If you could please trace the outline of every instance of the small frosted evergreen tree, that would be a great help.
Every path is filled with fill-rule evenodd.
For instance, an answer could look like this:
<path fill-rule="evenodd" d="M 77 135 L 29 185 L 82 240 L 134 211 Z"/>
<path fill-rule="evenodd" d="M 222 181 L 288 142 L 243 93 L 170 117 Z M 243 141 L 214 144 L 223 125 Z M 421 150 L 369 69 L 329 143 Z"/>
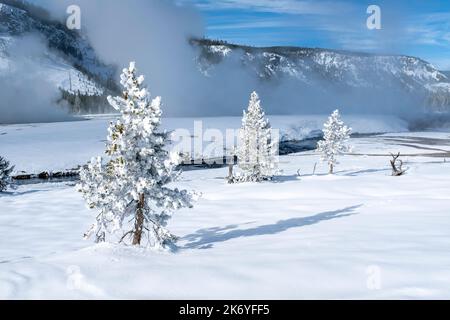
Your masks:
<path fill-rule="evenodd" d="M 239 136 L 239 142 L 237 150 L 238 165 L 242 172 L 241 175 L 236 177 L 235 180 L 249 182 L 258 182 L 266 180 L 270 180 L 273 176 L 275 168 L 275 149 L 272 140 L 272 131 L 270 123 L 266 117 L 261 105 L 259 97 L 257 93 L 253 92 L 250 99 L 248 110 L 244 112 L 242 123 L 242 127 Z"/>
<path fill-rule="evenodd" d="M 10 182 L 10 175 L 14 169 L 7 160 L 1 157 L 0 158 L 0 192 L 6 191 L 7 188 Z"/>
<path fill-rule="evenodd" d="M 111 106 L 121 113 L 121 118 L 110 125 L 106 153 L 107 159 L 97 158 L 92 160 L 87 167 L 81 170 L 81 181 L 79 189 L 91 209 L 97 209 L 99 213 L 96 222 L 85 236 L 88 237 L 95 234 L 97 243 L 106 241 L 107 235 L 120 233 L 120 242 L 129 242 L 133 245 L 141 245 L 144 237 L 148 240 L 147 245 L 160 248 L 173 244 L 177 238 L 166 229 L 167 223 L 174 211 L 184 207 L 192 207 L 192 195 L 185 190 L 169 189 L 166 185 L 176 180 L 180 173 L 176 169 L 178 157 L 170 154 L 164 149 L 169 140 L 169 134 L 160 129 L 161 119 L 161 97 L 150 100 L 150 92 L 143 86 L 144 76 L 136 76 L 135 62 L 131 62 L 129 69 L 124 69 L 120 80 L 125 90 L 122 97 L 107 97 Z"/>
<path fill-rule="evenodd" d="M 332 174 L 334 173 L 334 168 L 338 163 L 337 159 L 338 155 L 351 150 L 351 147 L 347 145 L 347 141 L 349 140 L 352 129 L 344 125 L 344 123 L 341 119 L 339 112 L 339 110 L 335 110 L 324 125 L 323 134 L 324 132 L 324 140 L 320 141 L 318 145 L 317 151 L 322 154 L 322 160 L 327 162 L 329 166 L 329 173 Z"/>

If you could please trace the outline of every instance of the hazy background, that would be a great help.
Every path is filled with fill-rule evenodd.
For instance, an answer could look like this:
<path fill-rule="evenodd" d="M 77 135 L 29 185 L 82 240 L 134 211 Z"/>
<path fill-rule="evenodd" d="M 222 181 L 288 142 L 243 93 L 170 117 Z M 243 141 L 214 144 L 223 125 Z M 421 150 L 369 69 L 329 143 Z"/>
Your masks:
<path fill-rule="evenodd" d="M 66 10 L 69 5 L 76 4 L 80 6 L 82 11 L 82 31 L 89 39 L 101 59 L 105 62 L 124 67 L 132 60 L 136 61 L 140 73 L 145 74 L 151 94 L 163 96 L 165 116 L 202 116 L 241 115 L 243 109 L 247 107 L 250 91 L 257 90 L 260 94 L 265 108 L 268 114 L 293 114 L 326 113 L 340 107 L 344 112 L 359 113 L 409 114 L 417 112 L 422 108 L 422 101 L 415 96 L 407 95 L 398 88 L 386 87 L 376 90 L 371 89 L 343 92 L 340 88 L 327 87 L 327 94 L 323 94 L 321 82 L 317 83 L 317 89 L 312 89 L 290 79 L 273 82 L 264 82 L 259 80 L 254 73 L 240 67 L 239 54 L 235 55 L 216 67 L 209 77 L 205 77 L 198 69 L 197 62 L 198 53 L 186 40 L 191 37 L 201 37 L 207 33 L 207 26 L 203 14 L 188 1 L 133 0 L 30 0 L 30 2 L 47 8 L 55 18 L 64 21 L 67 17 Z M 34 80 L 33 69 L 27 65 L 27 59 L 19 59 L 15 73 L 22 83 L 4 76 L 6 96 L 0 106 L 4 113 L 10 104 L 21 110 L 20 115 L 27 119 L 38 114 L 33 120 L 39 120 L 40 115 L 50 121 L 62 115 L 54 105 L 58 94 L 57 90 L 46 84 L 45 79 Z M 404 31 L 403 27 L 390 29 L 378 35 L 379 49 L 402 50 L 393 45 Z M 22 40 L 22 47 L 31 46 L 32 50 L 25 50 L 28 55 L 38 55 L 45 51 L 45 40 L 30 37 Z M 384 22 L 394 26 L 402 23 L 398 16 L 386 14 Z M 351 28 L 356 19 L 342 15 L 343 20 L 348 20 L 346 28 Z M 340 9 L 330 5 L 327 9 L 330 13 Z M 20 72 L 21 68 L 26 69 L 24 78 Z M 366 16 L 364 11 L 361 15 L 365 23 Z M 324 12 L 320 17 L 326 18 L 328 13 Z M 336 24 L 337 31 L 343 25 Z M 252 1 L 243 1 L 244 5 Z M 351 9 L 342 12 L 351 13 Z M 36 92 L 41 92 L 36 99 Z"/>
<path fill-rule="evenodd" d="M 184 0 L 182 7 L 173 1 L 147 0 L 82 0 L 76 2 L 82 8 L 82 28 L 87 34 L 98 54 L 106 62 L 126 66 L 130 60 L 136 60 L 139 70 L 146 76 L 148 85 L 154 94 L 161 95 L 166 106 L 165 111 L 167 115 L 186 116 L 195 116 L 240 115 L 246 106 L 251 91 L 257 90 L 260 94 L 267 112 L 272 114 L 328 112 L 338 107 L 348 112 L 379 113 L 401 113 L 405 110 L 411 111 L 420 108 L 420 103 L 397 88 L 383 88 L 379 90 L 360 90 L 356 92 L 343 92 L 339 89 L 327 88 L 327 95 L 323 94 L 322 87 L 319 82 L 317 91 L 290 79 L 269 83 L 260 81 L 254 74 L 240 67 L 239 53 L 217 66 L 210 77 L 206 77 L 198 71 L 196 59 L 198 54 L 186 39 L 190 37 L 202 37 L 207 31 L 201 12 Z M 72 0 L 38 0 L 40 4 L 51 10 L 53 15 L 61 19 L 66 19 L 65 10 Z M 396 36 L 393 31 L 384 31 L 378 38 L 380 50 L 392 45 Z M 383 22 L 392 26 L 389 30 L 403 30 L 394 26 L 400 23 L 396 16 L 385 15 Z M 359 19 L 342 16 L 343 20 L 349 23 Z M 367 14 L 363 11 L 360 19 L 365 22 Z M 331 5 L 328 10 L 340 10 Z"/>
<path fill-rule="evenodd" d="M 255 76 L 240 68 L 239 61 L 231 59 L 226 63 L 221 64 L 210 77 L 206 77 L 199 71 L 197 62 L 198 52 L 189 44 L 188 39 L 192 37 L 202 38 L 205 33 L 204 21 L 199 11 L 188 4 L 178 5 L 173 1 L 147 0 L 82 0 L 76 2 L 82 8 L 82 29 L 87 35 L 100 57 L 106 62 L 125 67 L 131 60 L 136 61 L 140 73 L 146 76 L 148 86 L 153 94 L 163 96 L 165 115 L 176 116 L 194 116 L 240 115 L 247 104 L 251 90 L 259 90 L 264 98 L 264 91 L 259 80 Z M 65 11 L 71 0 L 36 1 L 50 10 L 55 17 L 66 19 Z M 283 113 L 283 107 L 279 105 L 268 108 L 270 112 Z"/>

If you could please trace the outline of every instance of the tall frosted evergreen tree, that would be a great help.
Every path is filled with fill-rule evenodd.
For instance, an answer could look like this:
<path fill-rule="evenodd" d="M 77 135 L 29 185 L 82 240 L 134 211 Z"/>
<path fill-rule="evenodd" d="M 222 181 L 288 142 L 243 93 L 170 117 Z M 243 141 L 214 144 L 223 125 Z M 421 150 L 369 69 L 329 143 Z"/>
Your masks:
<path fill-rule="evenodd" d="M 271 179 L 276 166 L 275 163 L 275 144 L 272 140 L 272 129 L 269 121 L 266 117 L 261 105 L 260 99 L 257 93 L 253 92 L 250 98 L 248 109 L 244 114 L 242 122 L 242 127 L 239 136 L 239 143 L 237 151 L 238 165 L 243 174 L 238 179 L 250 182 L 258 182 Z"/>
<path fill-rule="evenodd" d="M 97 209 L 99 213 L 95 223 L 86 235 L 88 237 L 95 234 L 97 242 L 106 241 L 109 234 L 120 234 L 120 241 L 129 242 L 133 245 L 142 245 L 145 238 L 148 246 L 161 248 L 173 244 L 177 238 L 166 229 L 167 223 L 174 211 L 186 207 L 192 207 L 192 195 L 185 190 L 171 189 L 167 185 L 175 180 L 180 174 L 177 170 L 178 156 L 169 154 L 165 148 L 169 140 L 169 134 L 161 129 L 161 97 L 150 100 L 150 93 L 143 85 L 144 77 L 136 75 L 135 63 L 131 62 L 129 68 L 123 70 L 121 81 L 124 91 L 122 97 L 107 97 L 111 106 L 121 114 L 120 119 L 110 125 L 105 159 L 99 158 L 93 159 L 86 168 L 81 170 L 81 181 L 79 188 L 90 208 Z"/>
<path fill-rule="evenodd" d="M 352 129 L 346 126 L 342 120 L 340 115 L 339 110 L 335 110 L 324 125 L 323 134 L 324 132 L 324 140 L 320 141 L 318 145 L 317 151 L 322 154 L 322 160 L 328 163 L 329 167 L 329 173 L 333 175 L 335 167 L 338 163 L 337 157 L 342 154 L 351 150 L 351 147 L 347 145 Z"/>

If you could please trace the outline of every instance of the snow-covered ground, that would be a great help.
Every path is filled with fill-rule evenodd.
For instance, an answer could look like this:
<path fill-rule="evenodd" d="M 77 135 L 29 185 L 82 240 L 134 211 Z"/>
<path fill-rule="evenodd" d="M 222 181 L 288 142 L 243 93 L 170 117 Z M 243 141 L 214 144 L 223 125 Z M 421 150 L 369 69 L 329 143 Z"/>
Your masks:
<path fill-rule="evenodd" d="M 201 170 L 185 172 L 178 186 L 199 191 L 203 194 L 193 209 L 185 209 L 175 214 L 168 227 L 181 238 L 178 252 L 171 253 L 111 245 L 94 245 L 81 237 L 93 221 L 95 213 L 86 209 L 80 194 L 68 183 L 27 185 L 0 196 L 0 299 L 140 298 L 302 299 L 366 299 L 450 299 L 450 256 L 448 250 L 450 243 L 450 161 L 444 160 L 450 151 L 450 133 L 396 133 L 353 139 L 354 154 L 342 157 L 335 176 L 326 175 L 326 165 L 320 164 L 318 155 L 310 152 L 281 157 L 279 166 L 284 172 L 272 183 L 229 185 L 224 180 L 228 169 Z M 56 165 L 67 169 L 102 151 L 106 122 L 105 118 L 86 122 L 0 127 L 0 154 L 7 156 L 22 170 L 38 171 Z M 402 151 L 408 172 L 404 177 L 390 177 L 388 152 Z M 173 122 L 189 129 L 188 119 Z M 319 163 L 316 174 L 312 174 L 315 163 Z"/>
<path fill-rule="evenodd" d="M 86 163 L 93 157 L 104 153 L 108 124 L 117 117 L 112 115 L 93 117 L 88 121 L 62 122 L 58 123 L 14 125 L 0 126 L 0 154 L 16 165 L 16 172 L 38 173 L 51 170 L 55 171 L 70 170 Z M 227 129 L 239 129 L 241 125 L 241 117 L 219 117 L 217 118 L 173 118 L 163 119 L 163 125 L 166 130 L 173 131 L 181 129 L 191 135 L 205 134 L 210 129 L 219 129 L 225 137 Z M 280 134 L 286 138 L 293 139 L 303 139 L 316 130 L 320 130 L 328 116 L 269 116 L 273 127 L 280 130 Z M 345 120 L 357 133 L 403 132 L 407 131 L 407 124 L 398 118 L 374 116 L 369 117 L 353 116 L 345 116 Z M 202 131 L 198 132 L 194 130 L 195 122 L 201 122 Z"/>

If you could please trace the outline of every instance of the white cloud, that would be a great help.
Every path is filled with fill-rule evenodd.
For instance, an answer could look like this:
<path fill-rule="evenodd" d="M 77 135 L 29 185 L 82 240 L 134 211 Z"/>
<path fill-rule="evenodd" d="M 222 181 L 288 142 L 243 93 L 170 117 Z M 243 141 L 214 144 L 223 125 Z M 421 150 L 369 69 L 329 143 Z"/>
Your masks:
<path fill-rule="evenodd" d="M 179 0 L 179 2 L 186 3 L 193 3 L 201 9 L 206 10 L 240 9 L 248 9 L 261 12 L 287 14 L 302 15 L 306 14 L 319 15 L 326 15 L 335 13 L 337 9 L 343 10 L 350 7 L 348 5 L 341 2 L 331 1 L 313 1 L 309 0 L 305 1 L 297 0 Z"/>
<path fill-rule="evenodd" d="M 434 14 L 421 15 L 412 19 L 409 23 L 410 26 L 407 30 L 410 40 L 414 43 L 450 48 L 450 13 L 432 13 Z"/>

